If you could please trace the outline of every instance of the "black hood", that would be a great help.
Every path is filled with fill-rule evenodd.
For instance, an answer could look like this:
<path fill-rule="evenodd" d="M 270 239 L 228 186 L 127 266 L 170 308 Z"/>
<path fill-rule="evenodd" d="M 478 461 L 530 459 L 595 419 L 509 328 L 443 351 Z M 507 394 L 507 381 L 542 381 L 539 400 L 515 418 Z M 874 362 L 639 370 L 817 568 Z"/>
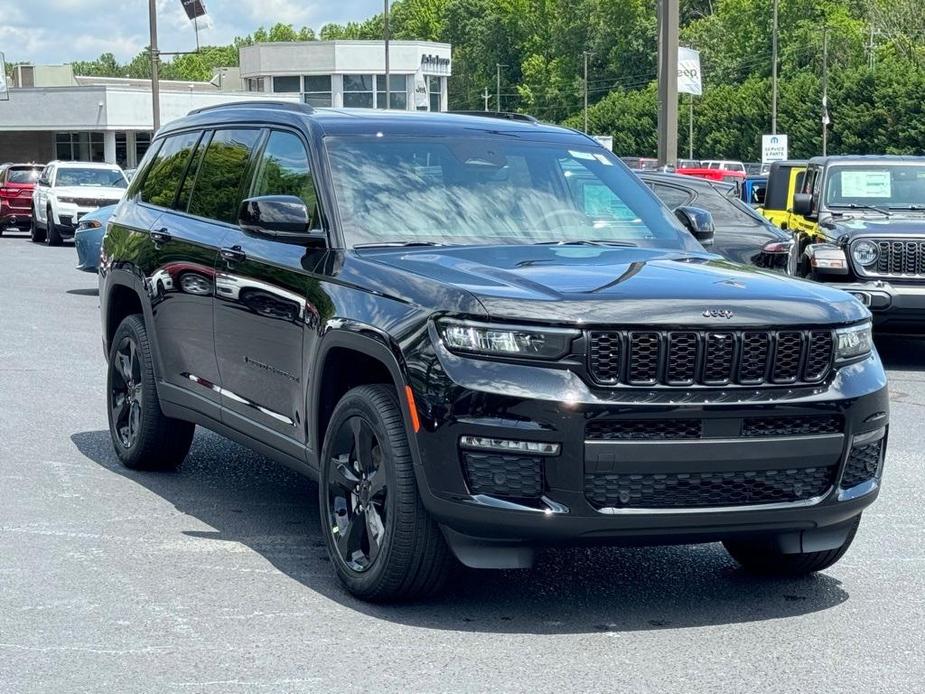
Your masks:
<path fill-rule="evenodd" d="M 537 321 L 573 324 L 681 325 L 710 327 L 845 324 L 869 317 L 867 309 L 851 296 L 834 288 L 730 263 L 712 255 L 637 248 L 514 245 L 510 246 L 409 249 L 368 249 L 361 252 L 364 258 L 472 293 L 492 318 L 515 321 Z"/>
<path fill-rule="evenodd" d="M 898 237 L 913 236 L 925 238 L 925 213 L 919 212 L 904 213 L 899 211 L 894 211 L 891 216 L 871 214 L 836 216 L 830 217 L 822 226 L 830 236 L 840 237 L 850 238 L 859 235 L 883 237 Z"/>

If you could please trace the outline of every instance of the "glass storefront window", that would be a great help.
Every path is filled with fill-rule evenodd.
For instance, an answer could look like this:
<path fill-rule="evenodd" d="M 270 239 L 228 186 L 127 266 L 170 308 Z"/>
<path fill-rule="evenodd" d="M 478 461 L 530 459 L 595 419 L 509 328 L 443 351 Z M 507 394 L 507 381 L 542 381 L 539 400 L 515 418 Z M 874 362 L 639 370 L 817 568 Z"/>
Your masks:
<path fill-rule="evenodd" d="M 391 94 L 390 106 L 392 109 L 407 110 L 407 86 L 408 76 L 389 74 L 389 90 Z M 377 92 L 376 101 L 376 107 L 380 109 L 386 109 L 388 102 L 388 98 L 385 89 L 385 75 L 376 75 Z"/>
<path fill-rule="evenodd" d="M 343 75 L 344 94 L 343 95 L 345 107 L 365 108 L 373 108 L 373 75 Z"/>
<path fill-rule="evenodd" d="M 56 158 L 65 161 L 77 161 L 100 162 L 104 161 L 103 132 L 58 132 L 56 136 Z"/>
<path fill-rule="evenodd" d="M 276 93 L 281 93 L 300 92 L 301 88 L 301 78 L 298 76 L 273 76 L 273 91 Z"/>
<path fill-rule="evenodd" d="M 310 105 L 318 107 L 328 107 L 332 106 L 332 84 L 330 75 L 303 76 L 303 98 L 304 102 Z"/>
<path fill-rule="evenodd" d="M 428 87 L 430 102 L 430 111 L 440 111 L 441 97 L 441 78 L 436 76 L 428 76 Z"/>

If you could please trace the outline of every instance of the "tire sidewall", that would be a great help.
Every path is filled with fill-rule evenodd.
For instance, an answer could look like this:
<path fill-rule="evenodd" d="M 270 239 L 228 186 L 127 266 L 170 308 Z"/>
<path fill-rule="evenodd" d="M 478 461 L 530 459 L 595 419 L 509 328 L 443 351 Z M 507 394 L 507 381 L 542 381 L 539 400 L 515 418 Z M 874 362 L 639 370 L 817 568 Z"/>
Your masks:
<path fill-rule="evenodd" d="M 407 454 L 407 442 L 404 451 L 396 451 L 384 421 L 380 413 L 364 395 L 365 389 L 359 388 L 348 392 L 336 407 L 328 426 L 320 460 L 319 497 L 321 528 L 331 561 L 341 579 L 353 593 L 364 594 L 373 592 L 383 579 L 393 552 L 399 504 L 415 502 L 399 498 L 400 491 L 397 484 L 395 468 L 396 459 Z M 362 417 L 370 424 L 378 440 L 383 453 L 382 460 L 386 475 L 387 488 L 385 529 L 384 540 L 379 554 L 369 568 L 361 572 L 355 571 L 343 561 L 335 544 L 331 529 L 328 493 L 329 473 L 328 462 L 331 458 L 334 434 L 346 420 L 355 416 Z M 397 408 L 398 404 L 395 400 L 392 405 Z"/>
<path fill-rule="evenodd" d="M 147 343 L 145 327 L 141 317 L 137 315 L 131 315 L 124 319 L 117 329 L 110 345 L 106 385 L 106 404 L 110 435 L 116 452 L 121 461 L 129 467 L 133 467 L 141 463 L 140 456 L 145 447 L 145 438 L 152 435 L 148 430 L 150 419 L 145 409 L 151 407 L 152 397 L 156 405 L 156 389 Z M 142 389 L 142 411 L 140 419 L 141 430 L 132 446 L 127 448 L 116 433 L 111 404 L 113 371 L 115 367 L 115 357 L 120 344 L 127 336 L 135 342 L 137 359 L 139 359 Z"/>

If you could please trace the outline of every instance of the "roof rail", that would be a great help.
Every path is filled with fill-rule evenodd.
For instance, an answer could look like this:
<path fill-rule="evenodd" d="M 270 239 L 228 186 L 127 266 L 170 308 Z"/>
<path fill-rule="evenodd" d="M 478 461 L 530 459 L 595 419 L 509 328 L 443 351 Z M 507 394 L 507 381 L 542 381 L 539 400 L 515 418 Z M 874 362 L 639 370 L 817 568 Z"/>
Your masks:
<path fill-rule="evenodd" d="M 192 115 L 204 112 L 223 109 L 238 108 L 277 109 L 307 113 L 311 113 L 315 110 L 308 104 L 285 101 L 261 100 L 256 100 L 252 101 L 237 101 L 201 107 L 190 111 L 187 115 Z"/>
<path fill-rule="evenodd" d="M 512 112 L 484 111 L 465 110 L 449 111 L 447 113 L 458 115 L 465 115 L 492 118 L 494 118 L 538 124 L 539 120 L 531 115 Z"/>

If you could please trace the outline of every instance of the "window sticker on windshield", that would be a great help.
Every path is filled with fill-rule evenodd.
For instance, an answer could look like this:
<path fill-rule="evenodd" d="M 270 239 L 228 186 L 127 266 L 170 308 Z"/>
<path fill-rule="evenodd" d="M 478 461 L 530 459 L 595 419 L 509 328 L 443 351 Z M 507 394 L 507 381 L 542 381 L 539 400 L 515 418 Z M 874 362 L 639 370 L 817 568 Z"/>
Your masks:
<path fill-rule="evenodd" d="M 862 170 L 858 171 L 845 171 L 841 172 L 841 198 L 891 198 L 891 175 L 889 171 Z"/>
<path fill-rule="evenodd" d="M 573 158 L 587 160 L 594 160 L 595 158 L 594 154 L 588 152 L 569 150 L 569 153 Z"/>
<path fill-rule="evenodd" d="M 595 154 L 594 156 L 600 163 L 608 166 L 612 166 L 612 162 L 604 155 L 600 154 Z"/>

